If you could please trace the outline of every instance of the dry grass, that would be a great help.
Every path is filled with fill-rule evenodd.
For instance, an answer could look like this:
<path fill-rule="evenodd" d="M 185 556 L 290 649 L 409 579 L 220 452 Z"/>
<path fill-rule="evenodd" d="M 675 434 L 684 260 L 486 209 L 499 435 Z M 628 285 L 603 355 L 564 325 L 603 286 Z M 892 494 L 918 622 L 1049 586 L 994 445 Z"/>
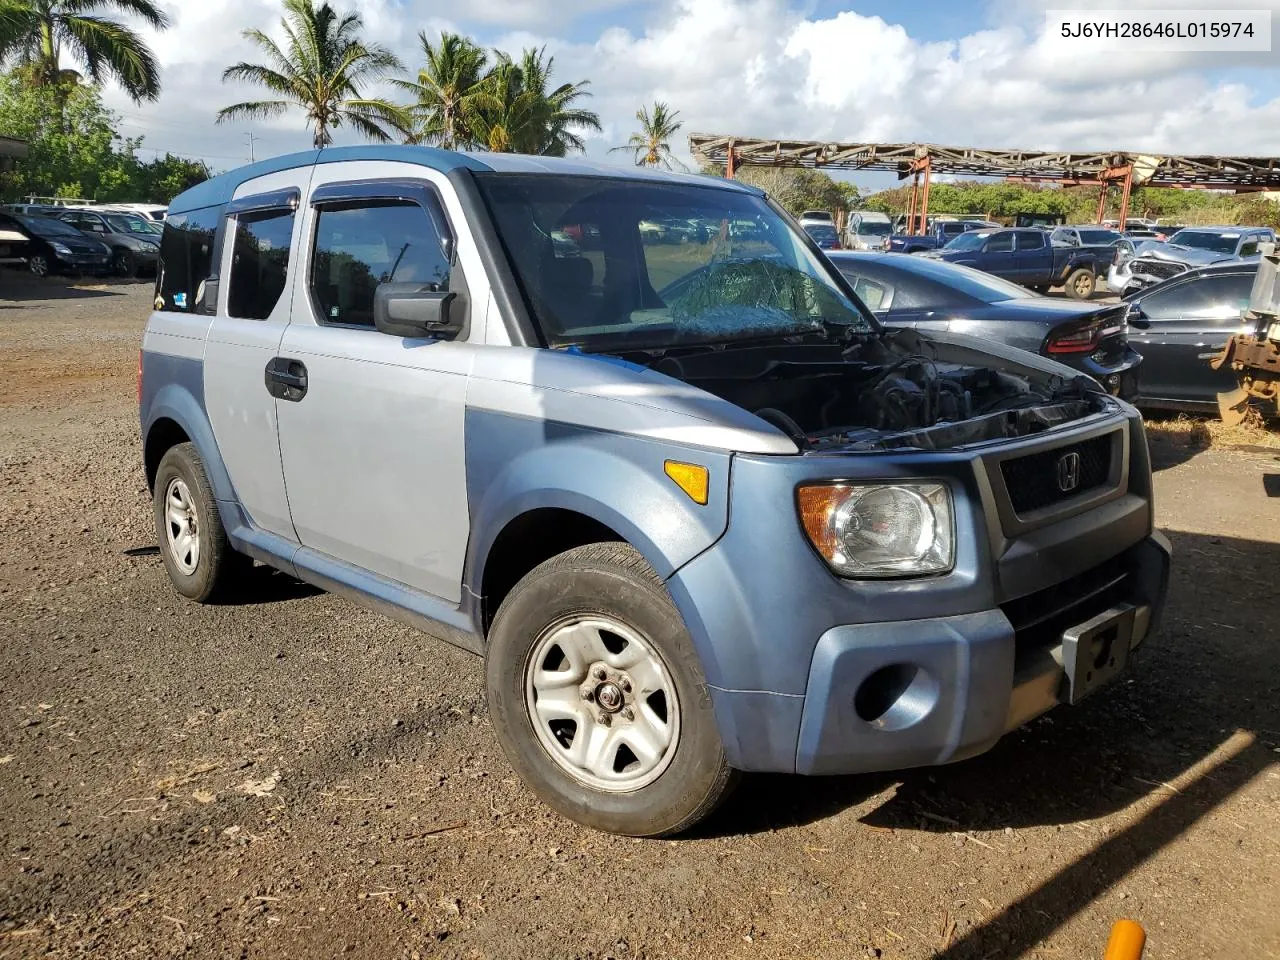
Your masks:
<path fill-rule="evenodd" d="M 1236 426 L 1225 426 L 1221 420 L 1180 415 L 1168 418 L 1147 418 L 1146 429 L 1150 439 L 1168 441 L 1182 447 L 1197 449 L 1230 449 L 1244 447 L 1261 447 L 1280 450 L 1280 422 L 1265 420 L 1256 410 L 1252 410 L 1243 422 Z"/>

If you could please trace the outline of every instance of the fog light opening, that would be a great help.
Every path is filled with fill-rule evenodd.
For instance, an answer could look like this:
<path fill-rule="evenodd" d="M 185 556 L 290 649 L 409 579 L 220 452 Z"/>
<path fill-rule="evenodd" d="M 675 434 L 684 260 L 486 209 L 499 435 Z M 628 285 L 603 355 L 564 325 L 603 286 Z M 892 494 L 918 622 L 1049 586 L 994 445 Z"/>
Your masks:
<path fill-rule="evenodd" d="M 859 687 L 854 698 L 854 709 L 860 719 L 880 729 L 888 731 L 902 730 L 919 722 L 929 714 L 937 703 L 939 692 L 938 683 L 929 672 L 914 664 L 900 663 L 881 668 L 865 679 Z"/>

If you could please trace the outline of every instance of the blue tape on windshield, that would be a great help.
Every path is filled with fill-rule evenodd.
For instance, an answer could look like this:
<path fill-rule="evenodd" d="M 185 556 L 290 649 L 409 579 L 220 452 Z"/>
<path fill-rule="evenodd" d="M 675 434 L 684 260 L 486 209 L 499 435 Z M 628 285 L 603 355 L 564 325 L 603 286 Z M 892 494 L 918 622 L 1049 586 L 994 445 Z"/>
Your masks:
<path fill-rule="evenodd" d="M 563 349 L 565 353 L 591 358 L 606 362 L 632 370 L 641 371 L 648 369 L 643 366 L 609 354 L 593 353 L 588 353 L 582 350 L 576 345 L 571 345 Z"/>

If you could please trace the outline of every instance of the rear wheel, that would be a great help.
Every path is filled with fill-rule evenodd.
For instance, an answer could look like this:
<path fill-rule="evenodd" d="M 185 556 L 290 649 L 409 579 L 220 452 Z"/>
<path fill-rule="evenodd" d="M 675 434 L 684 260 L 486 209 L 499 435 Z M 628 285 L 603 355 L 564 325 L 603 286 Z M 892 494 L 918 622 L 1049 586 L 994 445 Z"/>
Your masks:
<path fill-rule="evenodd" d="M 242 573 L 252 566 L 252 561 L 234 550 L 221 523 L 210 485 L 194 445 L 188 442 L 176 445 L 166 452 L 159 465 L 154 483 L 153 512 L 162 560 L 174 586 L 184 597 L 202 603 L 226 595 L 239 580 Z"/>
<path fill-rule="evenodd" d="M 1092 296 L 1095 286 L 1095 276 L 1092 270 L 1086 267 L 1079 267 L 1072 271 L 1068 276 L 1064 285 L 1064 291 L 1069 298 L 1080 300 L 1087 300 Z"/>
<path fill-rule="evenodd" d="M 504 600 L 493 623 L 487 655 L 487 685 L 491 716 L 501 745 L 513 767 L 546 804 L 568 818 L 597 829 L 633 836 L 660 836 L 684 831 L 711 813 L 727 795 L 734 781 L 714 720 L 701 666 L 689 635 L 660 579 L 632 546 L 608 542 L 576 548 L 545 562 L 525 577 Z"/>

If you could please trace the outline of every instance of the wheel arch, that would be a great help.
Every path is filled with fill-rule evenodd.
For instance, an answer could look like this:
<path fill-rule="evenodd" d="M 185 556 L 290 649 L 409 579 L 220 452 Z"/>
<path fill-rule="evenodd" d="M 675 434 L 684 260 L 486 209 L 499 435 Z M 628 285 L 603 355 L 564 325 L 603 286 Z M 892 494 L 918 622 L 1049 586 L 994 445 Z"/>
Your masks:
<path fill-rule="evenodd" d="M 172 446 L 190 441 L 196 448 L 217 501 L 236 501 L 236 495 L 229 476 L 219 454 L 211 426 L 201 404 L 184 384 L 169 381 L 159 388 L 152 397 L 144 397 L 145 415 L 143 435 L 145 469 L 149 491 L 153 487 L 156 471 L 163 456 Z M 144 387 L 150 373 L 144 369 Z M 144 368 L 148 358 L 144 352 Z"/>

